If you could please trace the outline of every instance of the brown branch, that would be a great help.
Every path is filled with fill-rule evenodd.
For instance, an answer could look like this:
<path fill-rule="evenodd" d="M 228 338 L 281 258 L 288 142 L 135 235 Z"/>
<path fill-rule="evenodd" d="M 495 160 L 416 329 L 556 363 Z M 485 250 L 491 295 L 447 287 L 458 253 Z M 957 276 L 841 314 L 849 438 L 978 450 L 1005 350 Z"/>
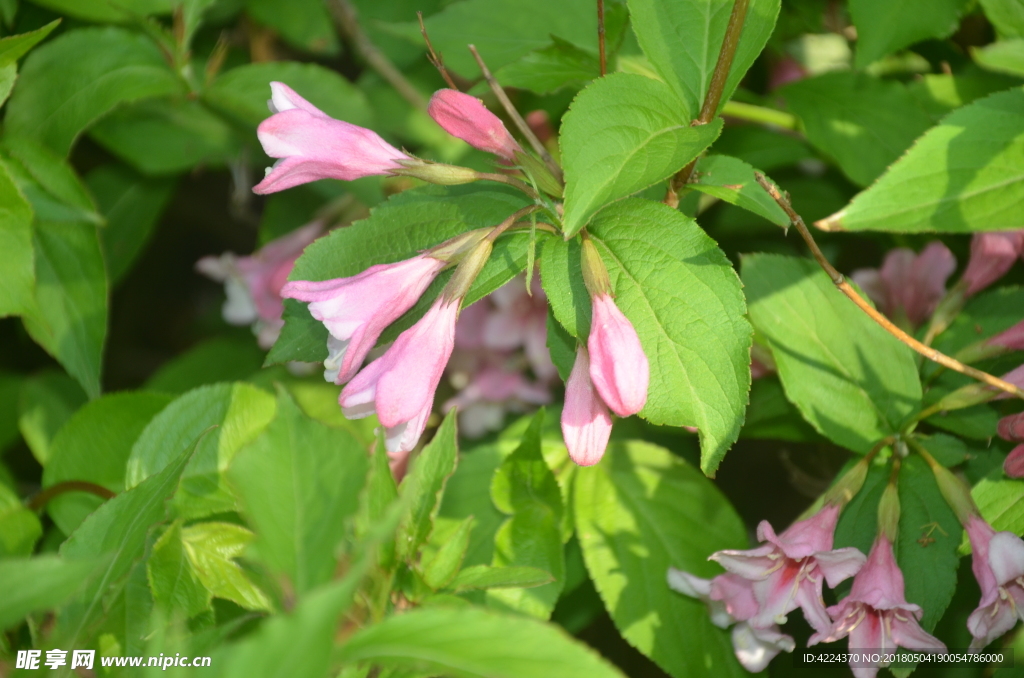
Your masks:
<path fill-rule="evenodd" d="M 599 56 L 600 75 L 603 76 L 607 74 L 606 49 L 606 39 L 604 9 L 604 0 L 597 0 L 597 21 Z"/>
<path fill-rule="evenodd" d="M 484 77 L 492 91 L 516 126 L 534 150 L 544 161 L 554 176 L 560 181 L 562 180 L 562 173 L 561 169 L 515 108 L 503 89 L 490 72 L 475 46 L 471 44 L 468 47 L 478 64 Z"/>
<path fill-rule="evenodd" d="M 105 487 L 91 482 L 74 480 L 57 483 L 43 490 L 31 498 L 27 504 L 28 510 L 39 511 L 52 499 L 62 494 L 75 491 L 91 493 L 107 500 L 117 495 Z"/>
<path fill-rule="evenodd" d="M 428 50 L 428 59 L 433 66 L 437 69 L 450 88 L 457 91 L 459 90 L 444 64 L 442 55 L 435 50 L 429 38 L 425 25 L 422 12 L 418 10 L 417 15 L 422 36 Z"/>
<path fill-rule="evenodd" d="M 760 172 L 755 172 L 755 178 L 761 186 L 787 214 L 793 224 L 811 251 L 813 257 L 830 278 L 837 288 L 886 331 L 924 357 L 943 366 L 968 376 L 1007 393 L 1024 399 L 1024 391 L 1012 384 L 992 375 L 964 364 L 922 343 L 899 328 L 858 294 L 841 273 L 833 267 L 820 250 L 800 215 L 794 210 L 788 198 Z"/>
<path fill-rule="evenodd" d="M 698 117 L 691 125 L 704 125 L 711 122 L 718 111 L 742 32 L 750 0 L 735 0 L 731 12 L 727 28 L 708 90 Z M 692 180 L 692 176 L 698 159 L 696 158 L 671 178 L 663 202 L 674 208 L 678 207 L 679 200 L 678 191 Z"/>
<path fill-rule="evenodd" d="M 409 103 L 415 108 L 425 110 L 427 105 L 425 98 L 411 84 L 386 56 L 372 42 L 359 25 L 357 11 L 350 0 L 328 0 L 328 7 L 339 30 L 365 62 L 385 80 Z"/>

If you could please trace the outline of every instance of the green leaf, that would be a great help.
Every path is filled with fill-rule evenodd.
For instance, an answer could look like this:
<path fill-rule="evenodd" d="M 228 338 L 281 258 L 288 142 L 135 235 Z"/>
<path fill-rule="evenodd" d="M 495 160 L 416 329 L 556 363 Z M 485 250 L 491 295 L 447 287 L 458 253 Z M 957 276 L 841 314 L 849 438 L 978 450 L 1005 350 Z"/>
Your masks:
<path fill-rule="evenodd" d="M 36 342 L 61 363 L 64 367 L 81 385 L 90 398 L 96 398 L 101 392 L 100 378 L 107 327 L 108 303 L 108 285 L 105 268 L 95 225 L 81 222 L 36 222 L 34 234 L 36 287 L 35 308 L 24 316 L 25 327 Z"/>
<path fill-rule="evenodd" d="M 429 535 L 440 504 L 440 500 L 446 481 L 454 472 L 457 464 L 458 452 L 456 429 L 456 413 L 454 409 L 447 415 L 431 441 L 413 463 L 411 471 L 400 487 L 400 495 L 407 504 L 408 508 L 399 525 L 397 535 L 397 555 L 402 560 L 409 561 L 415 556 Z"/>
<path fill-rule="evenodd" d="M 253 538 L 252 532 L 236 524 L 215 522 L 203 522 L 181 529 L 181 537 L 185 551 L 196 577 L 213 596 L 229 600 L 246 609 L 255 610 L 270 610 L 270 602 L 265 595 L 246 575 L 234 559 L 241 555 Z"/>
<path fill-rule="evenodd" d="M 1004 75 L 979 71 L 961 75 L 939 74 L 927 74 L 916 79 L 907 85 L 908 90 L 925 110 L 937 121 L 954 110 L 970 103 L 977 99 L 1018 85 L 1020 80 Z"/>
<path fill-rule="evenodd" d="M 229 125 L 198 102 L 187 99 L 160 99 L 142 101 L 119 108 L 103 119 L 90 130 L 90 136 L 109 151 L 145 174 L 152 175 L 176 174 L 201 165 L 225 166 L 240 154 L 242 142 Z"/>
<path fill-rule="evenodd" d="M 709 155 L 699 159 L 696 166 L 695 181 L 687 185 L 687 187 L 743 208 L 760 216 L 780 226 L 789 227 L 790 220 L 784 211 L 754 179 L 754 168 L 741 160 L 727 156 Z"/>
<path fill-rule="evenodd" d="M 940 464 L 949 467 L 957 466 L 965 461 L 970 454 L 967 444 L 959 438 L 940 433 L 927 436 L 918 436 L 919 441 Z"/>
<path fill-rule="evenodd" d="M 9 64 L 8 66 L 0 67 L 0 107 L 4 104 L 9 96 L 17 80 L 17 64 Z"/>
<path fill-rule="evenodd" d="M 642 48 L 653 67 L 684 104 L 677 117 L 688 122 L 697 116 L 706 96 L 725 35 L 732 3 L 717 0 L 628 0 L 633 29 Z M 740 39 L 720 103 L 726 103 L 765 45 L 774 28 L 781 4 L 780 0 L 751 0 Z"/>
<path fill-rule="evenodd" d="M 1009 40 L 1004 40 L 981 47 L 975 47 L 971 49 L 971 55 L 977 64 L 988 70 L 1024 78 L 1024 38 L 1016 38 Z"/>
<path fill-rule="evenodd" d="M 0 608 L 0 629 L 7 629 L 17 624 L 30 613 L 56 607 L 73 596 L 85 586 L 99 563 L 96 559 L 70 561 L 52 554 L 29 558 L 0 558 L 0 598 L 5 602 Z"/>
<path fill-rule="evenodd" d="M 100 212 L 108 223 L 99 234 L 110 281 L 114 285 L 125 276 L 145 247 L 162 213 L 172 197 L 177 182 L 173 179 L 143 177 L 126 167 L 118 164 L 110 164 L 97 167 L 85 175 L 85 183 L 96 198 Z"/>
<path fill-rule="evenodd" d="M 1024 531 L 1024 481 L 1017 479 L 985 478 L 972 488 L 971 494 L 983 517 L 998 531 L 1009 531 L 1019 535 Z"/>
<path fill-rule="evenodd" d="M 741 434 L 741 438 L 803 442 L 820 442 L 823 438 L 804 420 L 798 409 L 786 399 L 781 383 L 776 378 L 762 378 L 753 380 L 750 395 L 750 402 Z"/>
<path fill-rule="evenodd" d="M 148 581 L 155 602 L 163 606 L 169 611 L 182 611 L 188 619 L 210 608 L 211 594 L 200 581 L 188 559 L 182 537 L 181 521 L 175 521 L 154 544 L 151 554 L 146 563 Z"/>
<path fill-rule="evenodd" d="M 127 23 L 144 16 L 152 14 L 169 14 L 176 3 L 175 0 L 36 0 L 36 4 L 46 7 L 60 13 L 88 21 L 99 22 Z"/>
<path fill-rule="evenodd" d="M 1024 167 L 1017 161 L 1024 151 L 1024 90 L 1018 88 L 978 100 L 954 112 L 929 131 L 871 187 L 856 196 L 848 206 L 817 224 L 828 230 L 876 230 L 902 232 L 932 231 L 962 233 L 975 231 L 1020 228 L 1022 224 L 1019 205 L 1024 198 Z"/>
<path fill-rule="evenodd" d="M 126 470 L 126 486 L 130 488 L 137 486 L 172 463 L 184 448 L 206 431 L 214 427 L 197 445 L 195 455 L 182 475 L 181 486 L 175 500 L 175 507 L 180 517 L 191 518 L 237 509 L 235 498 L 226 484 L 223 475 L 237 451 L 257 437 L 273 418 L 276 410 L 276 401 L 269 393 L 246 383 L 222 383 L 193 390 L 173 401 L 148 424 L 133 446 Z"/>
<path fill-rule="evenodd" d="M 255 126 L 271 115 L 267 107 L 267 101 L 271 95 L 269 83 L 273 81 L 283 82 L 329 116 L 358 125 L 368 125 L 372 120 L 368 104 L 362 92 L 338 73 L 316 64 L 306 64 L 290 61 L 279 61 L 243 65 L 223 73 L 204 91 L 204 101 L 217 109 L 229 114 L 245 124 Z"/>
<path fill-rule="evenodd" d="M 48 221 L 84 221 L 102 225 L 104 219 L 97 213 L 93 198 L 69 163 L 44 146 L 30 139 L 11 136 L 3 138 L 3 150 L 12 157 L 7 163 L 7 168 L 15 182 L 32 205 L 37 220 Z"/>
<path fill-rule="evenodd" d="M 271 568 L 288 576 L 296 593 L 300 596 L 330 580 L 337 566 L 335 554 L 348 532 L 348 522 L 358 508 L 359 494 L 366 482 L 368 462 L 365 448 L 344 430 L 329 427 L 305 416 L 288 393 L 279 387 L 276 416 L 263 433 L 235 456 L 228 473 L 229 481 L 239 496 L 246 516 L 257 534 L 255 549 Z"/>
<path fill-rule="evenodd" d="M 534 416 L 518 447 L 506 458 L 493 477 L 491 485 L 491 495 L 496 508 L 512 517 L 502 525 L 495 536 L 494 566 L 529 566 L 551 574 L 553 581 L 541 587 L 509 589 L 488 594 L 489 604 L 494 608 L 521 612 L 544 619 L 549 618 L 565 582 L 565 567 L 561 530 L 563 515 L 562 497 L 558 484 L 541 451 L 541 434 L 544 418 L 543 407 Z"/>
<path fill-rule="evenodd" d="M 303 380 L 287 384 L 288 390 L 304 413 L 311 418 L 334 428 L 343 429 L 356 439 L 364 449 L 372 449 L 377 439 L 376 430 L 379 425 L 375 416 L 354 420 L 345 418 L 338 404 L 339 391 L 337 385 L 318 380 L 314 381 Z"/>
<path fill-rule="evenodd" d="M 586 565 L 607 610 L 626 640 L 673 676 L 746 676 L 734 657 L 728 633 L 713 626 L 703 603 L 669 591 L 666 579 L 670 565 L 705 577 L 717 574 L 706 558 L 715 550 L 746 546 L 745 530 L 740 519 L 717 489 L 698 471 L 664 449 L 642 442 L 612 442 L 600 464 L 576 471 L 573 488 L 576 528 Z"/>
<path fill-rule="evenodd" d="M 552 361 L 555 365 L 560 378 L 565 382 L 569 377 L 576 358 L 577 340 L 567 332 L 556 319 L 549 306 L 549 311 L 547 319 L 547 345 Z"/>
<path fill-rule="evenodd" d="M 0 279 L 0 317 L 24 313 L 32 307 L 35 278 L 32 239 L 32 226 L 33 212 L 28 202 L 12 179 L 4 163 L 0 161 L 0 267 L 4 272 Z"/>
<path fill-rule="evenodd" d="M 37 541 L 42 535 L 42 526 L 39 519 L 34 512 L 26 508 L 17 495 L 5 485 L 0 484 L 0 559 L 19 556 L 27 556 L 31 554 Z"/>
<path fill-rule="evenodd" d="M 50 457 L 43 473 L 43 488 L 49 487 L 61 482 L 73 480 L 86 481 L 100 485 L 116 493 L 123 492 L 126 464 L 133 445 L 150 420 L 173 400 L 169 395 L 142 392 L 121 392 L 93 400 L 74 413 L 53 439 L 50 449 Z M 104 500 L 92 493 L 74 492 L 55 497 L 47 505 L 47 511 L 64 534 L 71 534 Z"/>
<path fill-rule="evenodd" d="M 87 401 L 87 397 L 79 385 L 64 373 L 55 371 L 45 371 L 26 380 L 21 390 L 18 403 L 18 428 L 37 461 L 45 468 L 50 458 L 52 441 L 59 430 L 75 411 Z"/>
<path fill-rule="evenodd" d="M 998 35 L 1003 38 L 1024 37 L 1024 6 L 1017 0 L 981 0 L 981 5 L 986 16 L 996 29 Z"/>
<path fill-rule="evenodd" d="M 339 44 L 330 15 L 325 4 L 317 0 L 293 0 L 287 3 L 281 3 L 274 0 L 246 0 L 246 10 L 252 18 L 278 32 L 284 41 L 297 48 L 318 54 L 335 55 L 339 50 Z"/>
<path fill-rule="evenodd" d="M 1013 285 L 987 290 L 969 299 L 963 310 L 950 325 L 948 329 L 939 335 L 933 344 L 937 349 L 949 355 L 953 355 L 963 348 L 992 337 L 1010 328 L 1021 320 L 1019 311 L 1024 305 L 1024 287 Z"/>
<path fill-rule="evenodd" d="M 918 409 L 922 395 L 913 353 L 869 318 L 844 296 L 813 260 L 760 254 L 744 257 L 742 274 L 752 321 L 769 342 L 786 395 L 818 431 L 841 446 L 857 452 L 866 453 L 879 440 L 898 431 L 901 420 Z"/>
<path fill-rule="evenodd" d="M 445 543 L 468 516 L 474 518 L 468 549 L 462 563 L 463 567 L 488 564 L 492 562 L 495 534 L 506 518 L 494 505 L 490 496 L 491 479 L 504 458 L 496 446 L 474 447 L 462 456 L 454 474 L 447 481 L 431 537 L 432 542 Z"/>
<path fill-rule="evenodd" d="M 566 175 L 564 229 L 567 236 L 575 235 L 602 206 L 666 179 L 695 158 L 716 139 L 723 124 L 719 118 L 707 125 L 692 127 L 672 90 L 664 83 L 634 74 L 618 73 L 598 79 L 579 94 L 564 117 L 559 142 Z"/>
<path fill-rule="evenodd" d="M 795 82 L 780 90 L 790 108 L 802 121 L 809 141 L 825 153 L 833 157 L 846 175 L 859 186 L 868 186 L 903 154 L 920 135 L 932 125 L 932 118 L 918 106 L 904 85 L 898 82 L 881 80 L 863 73 L 833 72 Z"/>
<path fill-rule="evenodd" d="M 37 44 L 49 35 L 59 24 L 61 20 L 57 19 L 38 29 L 29 32 L 11 36 L 0 39 L 0 69 L 13 64 Z"/>
<path fill-rule="evenodd" d="M 435 554 L 428 558 L 424 558 L 422 569 L 423 578 L 427 585 L 436 590 L 445 587 L 458 573 L 469 546 L 474 520 L 474 516 L 469 516 L 462 521 L 451 535 L 446 535 Z"/>
<path fill-rule="evenodd" d="M 166 393 L 181 394 L 203 385 L 236 380 L 243 380 L 259 370 L 264 357 L 262 352 L 251 337 L 240 339 L 228 337 L 215 337 L 199 344 L 162 365 L 146 382 L 146 389 Z"/>
<path fill-rule="evenodd" d="M 885 0 L 849 0 L 849 10 L 857 31 L 857 46 L 854 65 L 858 68 L 864 68 L 883 57 L 928 38 L 943 38 L 952 34 L 958 25 L 960 17 L 969 4 L 969 0 L 930 0 L 927 11 L 921 11 L 921 7 L 915 3 L 902 1 L 892 2 Z"/>
<path fill-rule="evenodd" d="M 340 659 L 346 663 L 360 662 L 386 668 L 407 669 L 433 675 L 442 675 L 463 678 L 622 678 L 622 674 L 592 649 L 570 637 L 558 627 L 522 617 L 501 615 L 473 608 L 435 608 L 416 610 L 394 616 L 357 632 L 340 649 Z"/>
<path fill-rule="evenodd" d="M 715 152 L 735 157 L 765 172 L 769 172 L 776 168 L 790 166 L 811 157 L 811 153 L 807 145 L 801 140 L 780 132 L 753 125 L 727 126 L 715 144 Z"/>
<path fill-rule="evenodd" d="M 531 52 L 520 59 L 503 67 L 494 74 L 496 79 L 505 87 L 527 89 L 540 94 L 552 93 L 567 86 L 582 87 L 584 83 L 599 77 L 600 73 L 598 60 L 593 54 L 555 36 L 551 45 Z"/>
<path fill-rule="evenodd" d="M 474 565 L 461 570 L 450 584 L 448 588 L 455 591 L 463 591 L 477 589 L 508 589 L 523 590 L 533 587 L 542 586 L 556 583 L 552 574 L 539 568 L 527 566 L 498 566 Z"/>
<path fill-rule="evenodd" d="M 79 134 L 98 119 L 119 104 L 140 99 L 182 93 L 183 85 L 170 69 L 157 46 L 145 37 L 120 28 L 107 27 L 77 29 L 66 33 L 36 50 L 25 60 L 19 79 L 19 85 L 7 106 L 5 134 L 11 137 L 23 136 L 42 142 L 61 155 L 66 155 Z"/>
<path fill-rule="evenodd" d="M 699 427 L 703 470 L 712 475 L 733 442 L 737 439 L 747 402 L 751 335 L 739 279 L 723 253 L 695 222 L 661 203 L 630 198 L 603 209 L 588 229 L 608 269 L 618 306 L 635 327 L 651 366 L 647 404 L 639 415 L 655 424 Z M 582 282 L 578 243 L 550 239 L 543 250 L 541 264 L 542 278 L 554 315 L 570 334 L 584 340 L 589 334 L 591 302 Z"/>
<path fill-rule="evenodd" d="M 0 454 L 10 445 L 21 437 L 18 428 L 19 410 L 18 403 L 21 391 L 27 379 L 21 375 L 0 370 Z M 4 482 L 2 478 L 3 471 L 0 471 L 0 483 Z"/>

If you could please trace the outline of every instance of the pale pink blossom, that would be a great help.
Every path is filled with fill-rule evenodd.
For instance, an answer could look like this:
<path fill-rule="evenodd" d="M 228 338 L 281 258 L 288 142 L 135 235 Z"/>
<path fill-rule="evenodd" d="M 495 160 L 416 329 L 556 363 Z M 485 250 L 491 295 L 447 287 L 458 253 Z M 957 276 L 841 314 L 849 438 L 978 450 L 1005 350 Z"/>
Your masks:
<path fill-rule="evenodd" d="M 946 281 L 956 268 L 956 259 L 945 245 L 938 241 L 931 241 L 918 256 L 911 249 L 899 248 L 889 251 L 880 269 L 860 269 L 853 272 L 850 277 L 868 294 L 881 311 L 891 318 L 905 317 L 911 325 L 918 326 L 932 314 L 945 293 Z"/>
<path fill-rule="evenodd" d="M 1005 474 L 1011 478 L 1024 478 L 1024 443 L 1012 449 L 1004 461 L 1003 469 Z"/>
<path fill-rule="evenodd" d="M 780 651 L 792 652 L 795 646 L 793 638 L 782 633 L 777 625 L 773 623 L 765 627 L 756 627 L 748 622 L 757 614 L 758 607 L 750 581 L 734 574 L 721 574 L 710 580 L 703 579 L 674 568 L 669 568 L 668 582 L 671 589 L 700 600 L 707 605 L 712 623 L 723 629 L 734 624 L 731 635 L 735 653 L 739 661 L 749 672 L 761 672 Z"/>
<path fill-rule="evenodd" d="M 325 325 L 329 332 L 327 345 L 329 356 L 324 362 L 326 379 L 340 385 L 352 378 L 376 343 L 384 329 L 411 308 L 446 264 L 427 255 L 419 255 L 410 259 L 395 263 L 374 265 L 355 276 L 324 281 L 293 281 L 286 284 L 282 291 L 282 296 L 308 302 L 311 315 Z"/>
<path fill-rule="evenodd" d="M 812 645 L 819 641 L 830 642 L 849 636 L 849 648 L 854 651 L 865 650 L 882 653 L 892 652 L 897 646 L 912 650 L 945 652 L 945 645 L 921 628 L 918 621 L 922 615 L 922 608 L 905 600 L 903 576 L 895 560 L 891 542 L 880 534 L 876 539 L 865 564 L 854 578 L 850 594 L 836 605 L 828 608 L 828 612 L 835 621 L 827 632 L 815 634 L 807 644 Z M 850 665 L 855 678 L 874 678 L 877 674 L 879 666 Z"/>
<path fill-rule="evenodd" d="M 970 258 L 962 279 L 966 285 L 966 295 L 971 296 L 986 288 L 1007 273 L 1014 263 L 1018 256 L 1024 255 L 1024 230 L 977 233 L 972 238 Z"/>
<path fill-rule="evenodd" d="M 258 194 L 272 193 L 313 181 L 326 178 L 352 180 L 371 175 L 384 175 L 403 166 L 398 162 L 412 159 L 386 142 L 373 131 L 329 117 L 283 83 L 271 82 L 272 97 L 268 104 L 273 115 L 262 122 L 257 129 L 257 135 L 267 155 L 279 159 L 253 191 Z"/>
<path fill-rule="evenodd" d="M 494 310 L 484 322 L 481 339 L 484 346 L 492 350 L 504 351 L 522 348 L 535 375 L 542 380 L 549 380 L 557 376 L 557 371 L 551 360 L 547 344 L 547 324 L 548 304 L 539 277 L 534 277 L 531 286 L 531 293 L 527 293 L 523 277 L 518 277 L 490 295 Z"/>
<path fill-rule="evenodd" d="M 542 144 L 547 145 L 549 141 L 556 138 L 556 133 L 551 123 L 550 116 L 546 110 L 542 109 L 538 109 L 528 113 L 525 117 L 525 121 L 532 132 Z"/>
<path fill-rule="evenodd" d="M 590 356 L 590 378 L 604 402 L 613 412 L 622 417 L 629 416 L 640 411 L 646 403 L 649 380 L 649 364 L 635 329 L 608 294 L 594 294 L 592 298 L 592 321 L 588 344 Z"/>
<path fill-rule="evenodd" d="M 759 612 L 750 619 L 753 626 L 762 627 L 784 622 L 788 613 L 799 607 L 810 625 L 821 635 L 831 626 L 822 597 L 823 579 L 831 587 L 856 574 L 864 563 L 865 556 L 855 548 L 833 549 L 833 535 L 841 507 L 834 504 L 828 504 L 812 517 L 795 523 L 778 536 L 767 521 L 761 521 L 757 531 L 758 539 L 764 543 L 753 550 L 725 550 L 714 553 L 710 558 L 717 561 L 728 571 L 752 581 Z"/>
<path fill-rule="evenodd" d="M 1010 350 L 1024 350 L 1024 321 L 1021 321 L 1000 333 L 988 339 L 985 343 L 992 346 L 998 346 Z"/>
<path fill-rule="evenodd" d="M 323 232 L 324 225 L 320 222 L 313 222 L 270 242 L 249 256 L 238 256 L 228 251 L 219 257 L 205 257 L 196 262 L 196 270 L 212 279 L 225 284 L 226 301 L 222 311 L 225 321 L 234 325 L 253 325 L 261 348 L 268 349 L 274 344 L 283 325 L 282 315 L 283 311 L 282 289 L 297 259 L 304 249 Z"/>
<path fill-rule="evenodd" d="M 478 437 L 501 426 L 507 411 L 523 412 L 530 408 L 549 403 L 552 397 L 546 386 L 531 381 L 519 370 L 510 369 L 503 364 L 488 364 L 477 371 L 466 386 L 455 396 L 446 401 L 442 409 L 445 413 L 456 406 L 459 411 L 460 434 L 470 438 Z M 456 331 L 456 345 L 458 345 L 458 325 Z"/>
<path fill-rule="evenodd" d="M 982 648 L 1012 629 L 1018 620 L 1024 620 L 1024 541 L 1015 534 L 1008 532 L 996 532 L 988 523 L 978 516 L 972 516 L 965 526 L 972 548 L 972 568 L 981 590 L 981 599 L 977 608 L 968 619 L 967 626 L 973 637 L 972 649 Z"/>
<path fill-rule="evenodd" d="M 436 390 L 454 346 L 455 325 L 459 308 L 459 300 L 448 302 L 441 296 L 419 321 L 400 335 L 382 356 L 369 364 L 352 379 L 341 392 L 339 400 L 344 415 L 350 419 L 358 419 L 375 413 L 385 430 L 386 447 L 388 452 L 399 457 L 413 449 L 424 430 L 431 411 Z"/>
<path fill-rule="evenodd" d="M 508 161 L 515 161 L 515 153 L 523 150 L 508 132 L 501 120 L 487 109 L 479 99 L 452 89 L 443 89 L 435 92 L 428 105 L 428 113 L 445 131 L 479 149 L 496 155 Z"/>
<path fill-rule="evenodd" d="M 587 350 L 581 346 L 578 350 L 573 368 L 566 384 L 565 399 L 561 417 L 561 426 L 563 437 L 571 459 L 580 466 L 590 466 L 600 461 L 606 449 L 612 428 L 612 421 L 606 405 L 591 382 L 592 367 Z"/>

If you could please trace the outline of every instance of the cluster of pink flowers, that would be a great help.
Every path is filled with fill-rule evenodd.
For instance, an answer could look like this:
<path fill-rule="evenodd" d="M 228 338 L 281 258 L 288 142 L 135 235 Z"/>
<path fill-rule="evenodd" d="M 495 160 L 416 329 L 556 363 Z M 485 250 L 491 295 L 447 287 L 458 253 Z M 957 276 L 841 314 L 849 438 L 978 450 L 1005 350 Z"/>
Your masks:
<path fill-rule="evenodd" d="M 861 287 L 876 304 L 880 310 L 899 324 L 908 324 L 913 327 L 919 326 L 930 316 L 946 292 L 946 282 L 956 267 L 956 259 L 947 247 L 939 241 L 933 241 L 918 255 L 908 248 L 897 248 L 888 252 L 880 269 L 858 269 L 851 274 L 851 278 Z"/>

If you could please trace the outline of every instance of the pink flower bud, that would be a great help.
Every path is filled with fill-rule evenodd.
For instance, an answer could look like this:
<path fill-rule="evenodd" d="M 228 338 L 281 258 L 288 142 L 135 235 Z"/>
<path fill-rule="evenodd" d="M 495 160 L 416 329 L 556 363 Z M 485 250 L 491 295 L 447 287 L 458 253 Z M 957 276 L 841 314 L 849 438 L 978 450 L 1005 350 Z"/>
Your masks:
<path fill-rule="evenodd" d="M 257 194 L 273 193 L 305 183 L 325 178 L 352 180 L 371 175 L 383 175 L 402 167 L 397 161 L 411 158 L 387 143 L 373 131 L 331 118 L 308 102 L 283 83 L 272 82 L 272 98 L 268 103 L 273 115 L 258 126 L 257 135 L 268 156 L 281 159 L 269 171 L 267 176 L 252 189 Z"/>
<path fill-rule="evenodd" d="M 938 241 L 932 241 L 917 256 L 910 249 L 898 248 L 890 251 L 886 256 L 881 269 L 860 269 L 852 273 L 851 277 L 875 302 L 881 311 L 891 318 L 897 318 L 902 313 L 913 326 L 919 325 L 930 316 L 944 295 L 946 282 L 956 267 L 956 259 L 947 247 Z"/>
<path fill-rule="evenodd" d="M 444 89 L 436 91 L 428 105 L 428 113 L 445 131 L 479 149 L 496 155 L 509 161 L 514 161 L 516 152 L 522 150 L 518 143 L 511 137 L 501 120 L 487 109 L 479 99 L 452 89 Z"/>
<path fill-rule="evenodd" d="M 366 417 L 375 412 L 385 430 L 386 448 L 391 453 L 407 452 L 412 450 L 424 430 L 432 408 L 435 392 L 454 346 L 455 326 L 461 299 L 448 304 L 440 297 L 418 322 L 400 335 L 388 350 L 379 358 L 368 365 L 347 384 L 340 394 L 339 401 L 345 416 L 351 419 Z"/>
<path fill-rule="evenodd" d="M 999 422 L 997 431 L 999 436 L 1005 440 L 1013 442 L 1017 442 L 1024 441 L 1024 413 L 1020 413 L 1002 418 Z"/>
<path fill-rule="evenodd" d="M 998 346 L 1010 350 L 1024 350 L 1024 321 L 1021 321 L 1004 331 L 988 339 L 985 343 L 992 346 Z"/>
<path fill-rule="evenodd" d="M 963 279 L 967 286 L 966 295 L 971 296 L 983 290 L 1007 273 L 1017 258 L 1024 250 L 1024 230 L 1013 231 L 978 233 L 974 234 L 971 245 L 971 255 Z"/>
<path fill-rule="evenodd" d="M 330 333 L 327 344 L 329 355 L 324 363 L 326 380 L 341 384 L 352 378 L 376 343 L 383 330 L 413 306 L 446 263 L 425 255 L 420 255 L 401 262 L 375 265 L 355 276 L 318 282 L 310 281 L 291 281 L 282 288 L 282 296 L 308 302 L 311 315 L 325 325 Z"/>
<path fill-rule="evenodd" d="M 561 418 L 561 426 L 565 442 L 570 456 L 574 462 L 582 466 L 590 466 L 600 461 L 606 449 L 612 428 L 612 422 L 608 409 L 592 385 L 590 375 L 591 367 L 587 350 L 581 346 L 577 352 L 576 360 L 566 385 L 565 401 Z"/>
<path fill-rule="evenodd" d="M 1003 468 L 1006 475 L 1011 478 L 1024 478 L 1024 443 L 1014 448 L 1008 455 L 1004 462 Z"/>
<path fill-rule="evenodd" d="M 590 377 L 595 387 L 606 405 L 619 416 L 629 416 L 640 411 L 646 403 L 649 380 L 649 364 L 634 327 L 618 308 L 612 298 L 606 294 L 597 294 L 592 297 L 592 321 L 588 347 L 590 354 Z"/>
<path fill-rule="evenodd" d="M 971 649 L 980 649 L 1012 629 L 1019 617 L 1024 617 L 1024 540 L 1010 532 L 996 532 L 988 523 L 978 516 L 972 516 L 965 526 L 972 548 L 972 568 L 981 590 L 981 599 L 977 608 L 968 618 L 967 626 L 974 638 Z"/>

